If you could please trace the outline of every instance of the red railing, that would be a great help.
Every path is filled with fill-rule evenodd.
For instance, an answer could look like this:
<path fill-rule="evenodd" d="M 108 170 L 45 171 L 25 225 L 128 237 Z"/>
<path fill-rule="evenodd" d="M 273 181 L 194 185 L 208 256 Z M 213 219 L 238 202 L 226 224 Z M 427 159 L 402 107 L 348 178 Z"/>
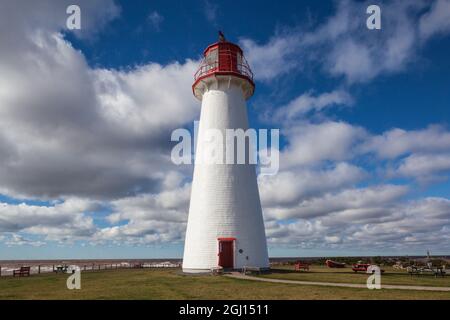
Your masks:
<path fill-rule="evenodd" d="M 253 74 L 247 62 L 243 56 L 241 62 L 236 61 L 238 60 L 235 52 L 221 52 L 217 55 L 217 59 L 211 61 L 210 59 L 204 58 L 201 63 L 199 68 L 194 76 L 194 81 L 204 76 L 217 72 L 230 72 L 242 75 L 249 78 L 253 82 Z"/>

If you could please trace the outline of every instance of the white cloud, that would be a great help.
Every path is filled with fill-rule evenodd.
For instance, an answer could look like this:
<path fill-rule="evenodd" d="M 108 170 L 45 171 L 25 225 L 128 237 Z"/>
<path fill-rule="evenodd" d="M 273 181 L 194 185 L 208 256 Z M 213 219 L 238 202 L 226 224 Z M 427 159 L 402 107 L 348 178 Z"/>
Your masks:
<path fill-rule="evenodd" d="M 328 194 L 323 197 L 313 199 L 300 204 L 301 212 L 322 216 L 326 215 L 333 214 L 328 223 L 342 219 L 342 220 L 358 222 L 371 220 L 373 218 L 381 220 L 385 214 L 392 214 L 390 208 L 398 202 L 402 197 L 406 195 L 408 191 L 408 187 L 403 185 L 382 185 L 378 186 L 374 186 L 358 189 L 348 189 L 335 194 Z"/>
<path fill-rule="evenodd" d="M 185 222 L 187 219 L 188 206 L 190 194 L 190 184 L 186 184 L 180 187 L 168 189 L 156 194 L 148 194 L 116 200 L 111 203 L 114 211 L 108 218 L 109 221 L 115 223 L 124 220 L 130 220 L 137 223 L 149 220 L 171 222 L 177 222 L 175 223 Z"/>
<path fill-rule="evenodd" d="M 414 250 L 426 250 L 445 251 L 449 240 L 450 220 L 450 200 L 441 198 L 428 198 L 396 204 L 391 197 L 381 197 L 378 202 L 370 200 L 372 189 L 367 200 L 358 200 L 360 210 L 355 209 L 333 212 L 314 218 L 294 220 L 290 222 L 284 223 L 273 221 L 266 223 L 267 235 L 272 245 L 280 245 L 293 246 L 308 249 L 315 249 L 328 248 L 338 245 L 340 249 L 347 249 L 356 252 L 361 249 L 365 252 L 375 250 L 386 252 L 398 251 L 401 255 Z M 361 190 L 360 196 L 364 196 L 365 191 Z"/>
<path fill-rule="evenodd" d="M 336 236 L 325 236 L 325 241 L 329 243 L 337 243 L 341 242 L 341 241 L 340 237 Z"/>
<path fill-rule="evenodd" d="M 105 218 L 113 225 L 106 227 L 97 230 L 96 234 L 92 238 L 95 243 L 113 242 L 114 243 L 124 243 L 132 245 L 142 245 L 162 243 L 173 243 L 183 241 L 186 226 L 191 186 L 189 182 L 182 185 L 182 181 L 178 179 L 178 173 L 173 172 L 169 172 L 168 177 L 163 185 L 167 188 L 159 193 L 142 195 L 115 200 L 110 203 L 113 212 Z"/>
<path fill-rule="evenodd" d="M 2 56 L 14 54 L 18 48 L 25 48 L 28 35 L 39 29 L 45 32 L 52 32 L 58 30 L 67 31 L 66 21 L 69 16 L 66 12 L 67 7 L 74 2 L 70 0 L 61 0 L 57 1 L 47 0 L 40 0 L 38 4 L 31 4 L 26 0 L 18 0 L 14 1 L 2 1 L 0 5 L 0 42 L 2 46 Z M 81 30 L 70 30 L 79 38 L 92 40 L 107 26 L 109 22 L 117 18 L 121 12 L 121 8 L 112 0 L 100 0 L 96 1 L 82 0 L 78 0 L 77 3 L 81 10 L 82 21 Z"/>
<path fill-rule="evenodd" d="M 178 224 L 152 220 L 153 221 L 145 221 L 135 222 L 133 221 L 125 225 L 102 228 L 96 234 L 93 238 L 94 243 L 104 243 L 109 242 L 115 244 L 142 245 L 165 243 L 172 243 L 181 242 L 184 238 L 185 224 Z"/>
<path fill-rule="evenodd" d="M 337 193 L 327 193 L 323 195 L 309 199 L 301 199 L 294 205 L 290 207 L 275 207 L 270 210 L 274 218 L 280 219 L 303 218 L 301 219 L 313 218 L 328 215 L 334 213 L 343 213 L 344 216 L 349 215 L 354 217 L 355 210 L 365 210 L 364 212 L 358 211 L 359 219 L 367 218 L 367 215 L 371 216 L 374 212 L 370 212 L 366 209 L 376 209 L 383 208 L 383 205 L 391 204 L 407 193 L 408 189 L 404 186 L 386 185 L 382 186 L 369 187 L 361 189 L 346 189 Z M 376 212 L 376 216 L 379 217 L 379 212 Z"/>
<path fill-rule="evenodd" d="M 261 198 L 263 207 L 277 206 L 278 207 L 291 206 L 298 203 L 302 199 L 308 198 L 322 194 L 329 191 L 333 191 L 341 188 L 351 186 L 359 182 L 366 177 L 366 173 L 361 168 L 345 163 L 338 163 L 334 168 L 318 170 L 302 169 L 281 172 L 273 176 L 259 176 L 259 183 Z"/>
<path fill-rule="evenodd" d="M 270 222 L 266 224 L 266 235 L 269 240 L 269 244 L 295 244 L 295 246 L 314 246 L 315 240 L 317 239 L 317 235 L 321 233 L 326 231 L 319 221 L 298 220 L 291 223 L 285 224 L 286 223 L 281 224 L 275 221 Z"/>
<path fill-rule="evenodd" d="M 18 39 L 17 43 L 0 42 L 2 51 L 14 53 L 0 56 L 0 163 L 0 192 L 16 197 L 37 197 L 51 199 L 67 196 L 101 198 L 110 198 L 157 191 L 164 179 L 164 172 L 172 165 L 170 161 L 170 134 L 173 129 L 183 126 L 198 115 L 199 107 L 192 95 L 190 87 L 196 63 L 189 60 L 182 63 L 175 62 L 164 66 L 156 63 L 151 63 L 126 70 L 93 69 L 89 67 L 82 53 L 74 49 L 56 29 L 59 24 L 43 23 L 32 31 L 25 27 L 34 17 L 35 12 L 28 12 L 28 16 L 20 16 L 20 20 L 13 21 L 20 28 L 0 31 L 0 37 L 14 37 Z M 58 19 L 52 16 L 47 19 Z"/>
<path fill-rule="evenodd" d="M 450 5 L 448 0 L 427 1 L 385 1 L 379 4 L 382 9 L 382 30 L 369 30 L 365 27 L 367 18 L 366 9 L 372 3 L 368 1 L 361 2 L 348 0 L 337 2 L 336 12 L 325 21 L 315 26 L 300 26 L 288 31 L 279 32 L 265 43 L 259 44 L 250 39 L 243 39 L 241 43 L 255 71 L 256 79 L 267 81 L 288 73 L 293 70 L 310 70 L 314 73 L 317 67 L 326 74 L 335 77 L 343 77 L 348 83 L 367 82 L 379 76 L 395 73 L 405 70 L 409 65 L 417 59 L 422 45 L 435 34 L 447 35 L 450 31 Z"/>
<path fill-rule="evenodd" d="M 422 39 L 426 39 L 431 37 L 437 34 L 448 34 L 450 31 L 450 0 L 436 0 L 432 5 L 429 11 L 423 15 L 420 19 L 419 24 L 419 29 L 420 35 Z"/>
<path fill-rule="evenodd" d="M 48 9 L 52 2 L 44 1 L 38 12 L 10 10 L 22 7 L 1 3 L 9 9 L 0 11 L 0 156 L 0 192 L 16 197 L 63 199 L 50 206 L 0 204 L 0 238 L 12 245 L 40 245 L 47 241 L 72 241 L 87 240 L 94 244 L 106 242 L 141 245 L 182 241 L 188 209 L 190 169 L 175 167 L 170 162 L 170 131 L 198 117 L 199 108 L 189 89 L 197 62 L 189 61 L 164 64 L 150 63 L 123 70 L 90 68 L 82 53 L 74 49 L 61 33 L 64 23 L 58 13 L 64 4 L 52 11 Z M 308 114 L 319 114 L 331 107 L 352 105 L 353 98 L 344 89 L 317 94 L 311 90 L 281 107 L 273 118 L 281 122 L 288 147 L 280 152 L 281 170 L 278 175 L 258 177 L 268 236 L 271 243 L 304 247 L 341 246 L 392 247 L 449 243 L 449 199 L 429 198 L 407 201 L 408 186 L 387 184 L 373 185 L 367 178 L 379 172 L 366 172 L 362 158 L 374 154 L 378 157 L 369 165 L 378 166 L 377 160 L 394 161 L 397 174 L 423 179 L 450 171 L 447 156 L 450 145 L 450 134 L 444 127 L 434 126 L 417 130 L 393 129 L 374 136 L 364 128 L 341 121 L 324 119 L 314 122 L 305 119 Z M 419 15 L 427 6 L 422 3 L 410 4 L 395 1 L 385 10 L 384 33 L 376 35 L 360 27 L 365 17 L 365 9 L 359 20 L 359 10 L 366 4 L 339 3 L 337 13 L 326 22 L 306 32 L 287 32 L 278 34 L 266 43 L 259 44 L 249 39 L 242 39 L 241 43 L 259 80 L 268 81 L 311 64 L 319 64 L 327 74 L 345 78 L 349 82 L 364 82 L 382 74 L 401 71 L 415 56 L 418 27 L 411 26 L 413 14 Z M 112 1 L 103 1 L 106 10 L 87 10 L 86 33 L 95 34 L 119 13 Z M 422 37 L 447 33 L 446 23 L 436 11 L 445 2 L 434 4 L 421 20 Z M 107 199 L 112 211 L 104 220 L 111 225 L 99 227 L 91 214 L 101 203 L 91 199 Z M 15 26 L 5 28 L 6 14 Z M 162 20 L 157 12 L 154 19 L 158 26 Z M 210 14 L 211 21 L 216 19 L 214 9 Z M 95 4 L 86 4 L 86 8 L 97 8 Z"/>
<path fill-rule="evenodd" d="M 42 241 L 35 241 L 24 237 L 18 234 L 11 234 L 10 237 L 6 239 L 5 244 L 8 246 L 18 246 L 29 245 L 35 247 L 40 247 L 45 245 L 46 243 Z"/>
<path fill-rule="evenodd" d="M 353 149 L 357 143 L 366 137 L 366 131 L 362 128 L 354 126 L 344 122 L 326 121 L 318 124 L 300 123 L 294 127 L 284 130 L 284 134 L 288 137 L 288 147 L 284 150 L 280 156 L 280 166 L 284 168 L 302 165 L 319 165 L 324 161 L 343 161 L 352 158 L 355 153 Z"/>
<path fill-rule="evenodd" d="M 373 152 L 381 158 L 396 158 L 403 155 L 414 152 L 416 153 L 433 152 L 441 152 L 450 150 L 450 133 L 443 126 L 433 125 L 424 129 L 407 131 L 399 128 L 392 129 L 380 135 L 373 136 L 364 143 L 361 147 L 361 152 Z"/>
<path fill-rule="evenodd" d="M 336 14 L 329 19 L 325 24 L 305 37 L 305 44 L 314 46 L 310 49 L 322 50 L 326 52 L 322 61 L 324 72 L 336 76 L 343 76 L 349 83 L 360 82 L 366 82 L 380 75 L 401 71 L 413 60 L 417 50 L 416 40 L 417 36 L 415 26 L 415 15 L 425 6 L 420 1 L 412 2 L 397 1 L 380 3 L 382 10 L 382 30 L 369 30 L 364 26 L 367 18 L 366 9 L 370 2 L 341 1 L 338 6 Z"/>
<path fill-rule="evenodd" d="M 348 106 L 353 104 L 353 99 L 347 92 L 340 90 L 334 90 L 334 91 L 318 94 L 320 95 L 315 95 L 311 92 L 307 92 L 290 101 L 287 105 L 277 108 L 276 111 L 271 119 L 275 122 L 287 122 L 297 120 L 297 117 L 305 116 L 309 112 L 320 112 L 334 106 Z"/>
<path fill-rule="evenodd" d="M 412 201 L 397 209 L 402 212 L 401 219 L 379 223 L 366 224 L 356 233 L 351 238 L 366 243 L 380 244 L 378 245 L 386 244 L 386 241 L 390 242 L 391 246 L 399 246 L 406 247 L 412 245 L 430 245 L 440 248 L 445 248 L 446 244 L 450 238 L 448 233 L 450 222 L 449 216 L 450 208 L 450 204 L 448 199 L 436 198 L 426 198 L 422 200 Z"/>
<path fill-rule="evenodd" d="M 12 204 L 0 203 L 0 232 L 11 233 L 25 232 L 31 234 L 43 236 L 48 240 L 69 241 L 91 236 L 95 233 L 96 228 L 91 217 L 86 214 L 98 208 L 98 203 L 90 201 L 78 199 L 72 199 L 50 206 L 28 205 L 24 203 L 18 204 Z"/>
<path fill-rule="evenodd" d="M 72 242 L 77 240 L 112 241 L 111 235 L 118 233 L 127 241 L 149 242 L 179 239 L 186 214 L 187 197 L 181 198 L 177 195 L 190 187 L 179 187 L 191 169 L 176 167 L 170 161 L 170 134 L 173 129 L 183 126 L 198 116 L 199 105 L 192 95 L 190 87 L 197 62 L 188 60 L 183 63 L 174 62 L 164 65 L 151 63 L 123 70 L 90 68 L 82 53 L 74 49 L 61 32 L 64 27 L 66 14 L 63 0 L 54 7 L 52 3 L 44 1 L 36 11 L 22 10 L 25 2 L 10 6 L 8 10 L 0 12 L 0 22 L 6 21 L 4 15 L 13 16 L 14 28 L 0 29 L 0 106 L 0 192 L 17 198 L 62 199 L 52 206 L 0 204 L 0 232 L 8 234 L 24 233 L 48 241 Z M 98 28 L 118 14 L 114 2 L 104 0 L 94 4 L 82 3 L 83 25 L 91 35 L 100 30 L 89 28 L 94 20 Z M 97 201 L 81 199 L 121 199 L 110 203 L 114 211 L 108 219 L 122 224 L 99 229 L 89 210 L 99 209 Z M 9 243 L 26 244 L 26 237 L 9 236 Z M 104 5 L 103 11 L 96 7 Z"/>
<path fill-rule="evenodd" d="M 369 48 L 363 44 L 359 44 L 351 39 L 348 39 L 337 45 L 328 58 L 328 64 L 329 72 L 334 75 L 345 75 L 350 82 L 362 81 L 366 80 L 375 69 L 370 54 Z"/>
<path fill-rule="evenodd" d="M 411 214 L 418 215 L 418 216 L 423 214 L 421 213 L 425 213 L 424 218 L 428 217 L 434 219 L 450 219 L 450 199 L 447 199 L 435 197 L 430 197 L 420 200 L 413 201 L 408 205 L 408 210 Z"/>
<path fill-rule="evenodd" d="M 192 81 L 192 76 L 197 66 L 197 62 L 189 60 L 182 64 L 175 62 L 164 66 L 154 63 L 144 65 L 127 72 L 101 69 L 92 71 L 94 76 L 93 83 L 95 88 L 96 96 L 99 100 L 99 108 L 106 121 L 110 121 L 114 127 L 119 128 L 123 131 L 130 130 L 132 134 L 140 135 L 151 134 L 155 137 L 161 129 L 174 128 L 178 125 L 185 124 L 198 114 L 199 108 L 198 104 L 193 97 L 189 85 Z"/>
<path fill-rule="evenodd" d="M 396 173 L 402 176 L 413 177 L 423 182 L 429 182 L 435 180 L 446 179 L 445 172 L 450 172 L 450 154 L 435 154 L 431 155 L 417 154 L 413 154 L 403 160 L 397 169 Z"/>
<path fill-rule="evenodd" d="M 253 40 L 245 38 L 241 39 L 239 43 L 242 47 L 256 79 L 263 81 L 268 81 L 279 76 L 287 73 L 300 65 L 300 57 L 293 59 L 293 54 L 296 54 L 295 37 L 291 38 L 290 36 L 279 36 L 277 37 L 273 37 L 268 43 L 261 45 L 257 44 Z"/>
<path fill-rule="evenodd" d="M 343 122 L 330 121 L 326 119 L 316 123 L 295 119 L 283 122 L 287 147 L 280 152 L 280 172 L 275 176 L 259 177 L 260 191 L 269 242 L 274 246 L 293 246 L 305 249 L 336 248 L 354 250 L 372 248 L 378 250 L 386 249 L 403 252 L 410 249 L 417 250 L 426 247 L 444 251 L 443 240 L 447 239 L 450 222 L 447 198 L 427 198 L 407 201 L 412 186 L 387 184 L 375 185 L 368 178 L 385 178 L 384 174 L 389 173 L 390 167 L 396 168 L 395 175 L 406 174 L 422 179 L 438 173 L 442 174 L 450 171 L 445 151 L 449 150 L 448 131 L 442 126 L 432 125 L 423 129 L 411 130 L 393 129 L 375 136 L 363 128 Z M 375 166 L 370 175 L 354 164 L 369 161 L 371 166 Z M 358 184 L 367 182 L 368 186 L 362 187 Z M 389 164 L 386 169 L 383 163 L 387 160 Z M 371 154 L 376 154 L 377 158 L 373 159 Z M 281 111 L 288 111 L 285 106 Z M 324 103 L 325 108 L 331 104 Z"/>

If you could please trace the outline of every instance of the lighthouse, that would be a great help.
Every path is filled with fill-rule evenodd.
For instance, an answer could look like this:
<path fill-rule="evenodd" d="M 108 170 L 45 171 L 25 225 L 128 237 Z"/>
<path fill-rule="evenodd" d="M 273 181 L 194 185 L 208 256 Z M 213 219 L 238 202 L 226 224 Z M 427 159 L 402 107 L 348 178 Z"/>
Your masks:
<path fill-rule="evenodd" d="M 227 132 L 231 130 L 245 131 L 249 128 L 246 101 L 253 95 L 255 88 L 252 72 L 239 46 L 226 40 L 220 32 L 219 41 L 205 48 L 203 61 L 195 75 L 192 87 L 194 96 L 201 101 L 201 112 L 197 138 L 196 155 L 183 260 L 183 271 L 187 273 L 209 272 L 212 268 L 222 267 L 229 270 L 240 269 L 246 266 L 265 268 L 269 268 L 268 252 L 261 206 L 256 175 L 256 165 L 249 161 L 250 156 L 247 154 L 244 162 L 226 160 L 229 151 L 219 139 L 211 139 L 210 132 L 220 132 L 225 137 Z M 219 152 L 219 162 L 198 161 L 199 155 L 203 155 L 211 149 L 211 143 Z M 245 152 L 250 153 L 251 148 L 247 142 Z"/>

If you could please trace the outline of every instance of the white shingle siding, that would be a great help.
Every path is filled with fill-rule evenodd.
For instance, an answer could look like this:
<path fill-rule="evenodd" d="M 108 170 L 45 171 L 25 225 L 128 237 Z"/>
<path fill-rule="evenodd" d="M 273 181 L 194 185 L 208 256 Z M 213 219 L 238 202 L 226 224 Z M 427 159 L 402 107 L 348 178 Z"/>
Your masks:
<path fill-rule="evenodd" d="M 218 265 L 218 237 L 236 237 L 234 252 L 234 268 L 241 268 L 245 266 L 269 267 L 268 254 L 260 201 L 256 177 L 255 165 L 247 164 L 196 164 L 194 172 L 183 262 L 183 271 L 188 272 L 195 272 L 207 270 Z M 248 122 L 246 104 L 241 87 L 243 80 L 233 77 L 212 77 L 204 82 L 202 105 L 198 136 L 197 154 L 202 153 L 205 146 L 202 142 L 206 130 L 211 128 L 220 129 L 225 137 L 225 129 L 248 128 Z M 240 248 L 243 252 L 239 253 Z"/>

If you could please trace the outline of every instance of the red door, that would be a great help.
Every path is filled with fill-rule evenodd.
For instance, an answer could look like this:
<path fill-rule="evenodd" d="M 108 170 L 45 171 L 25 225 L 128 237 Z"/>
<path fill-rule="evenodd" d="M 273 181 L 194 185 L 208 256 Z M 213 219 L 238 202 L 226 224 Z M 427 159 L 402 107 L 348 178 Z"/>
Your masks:
<path fill-rule="evenodd" d="M 224 268 L 233 268 L 234 266 L 233 260 L 234 256 L 233 251 L 233 241 L 227 240 L 219 240 L 219 261 L 218 265 Z"/>

